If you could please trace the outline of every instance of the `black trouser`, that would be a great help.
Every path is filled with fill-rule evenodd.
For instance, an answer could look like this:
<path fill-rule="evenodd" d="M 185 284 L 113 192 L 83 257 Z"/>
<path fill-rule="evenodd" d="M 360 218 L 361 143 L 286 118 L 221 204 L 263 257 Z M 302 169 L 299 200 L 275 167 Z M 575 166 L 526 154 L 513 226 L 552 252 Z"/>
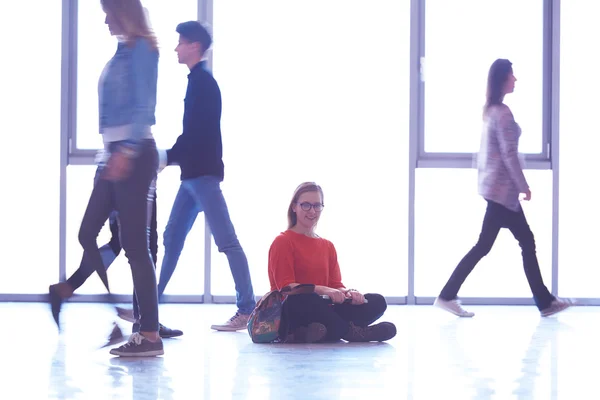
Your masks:
<path fill-rule="evenodd" d="M 516 212 L 509 209 L 497 203 L 487 200 L 488 204 L 478 242 L 459 263 L 441 292 L 439 297 L 445 300 L 451 300 L 455 299 L 461 286 L 479 261 L 489 253 L 501 228 L 508 228 L 521 246 L 524 270 L 536 304 L 539 310 L 547 308 L 555 298 L 544 284 L 541 274 L 536 254 L 535 240 L 522 209 Z"/>
<path fill-rule="evenodd" d="M 132 167 L 128 177 L 116 182 L 100 179 L 95 184 L 80 228 L 79 239 L 84 251 L 85 260 L 95 271 L 104 270 L 103 261 L 96 242 L 99 232 L 113 210 L 118 212 L 120 235 L 120 241 L 131 267 L 134 287 L 140 313 L 140 331 L 147 332 L 158 331 L 158 300 L 155 267 L 149 252 L 149 229 L 158 161 L 158 156 L 154 139 L 142 141 L 140 153 L 132 162 Z M 111 143 L 110 152 L 116 151 L 119 143 Z"/>
<path fill-rule="evenodd" d="M 100 248 L 101 254 L 109 250 L 113 253 L 115 258 L 119 255 L 122 249 L 119 232 L 118 212 L 114 211 L 109 218 L 109 224 L 111 235 L 110 241 Z M 158 244 L 157 225 L 157 217 L 156 192 L 155 190 L 153 199 L 151 221 L 150 220 L 149 247 L 152 259 L 156 266 L 157 260 Z M 80 287 L 92 275 L 94 271 L 93 267 L 82 258 L 79 268 L 68 278 L 67 282 L 74 291 Z M 133 301 L 134 318 L 139 318 L 139 310 L 134 288 Z M 108 262 L 105 261 L 105 268 L 108 269 L 112 263 L 113 259 Z M 99 174 L 102 168 L 98 167 L 96 174 L 95 181 L 99 178 Z"/>
<path fill-rule="evenodd" d="M 284 303 L 282 315 L 282 326 L 289 330 L 280 332 L 281 337 L 286 337 L 288 332 L 292 332 L 299 327 L 307 326 L 311 323 L 321 323 L 327 328 L 327 334 L 323 341 L 336 341 L 344 337 L 348 332 L 351 321 L 357 326 L 366 327 L 381 317 L 387 308 L 387 304 L 384 297 L 378 294 L 364 294 L 368 302 L 362 305 L 340 304 L 331 304 L 315 293 L 288 296 Z"/>

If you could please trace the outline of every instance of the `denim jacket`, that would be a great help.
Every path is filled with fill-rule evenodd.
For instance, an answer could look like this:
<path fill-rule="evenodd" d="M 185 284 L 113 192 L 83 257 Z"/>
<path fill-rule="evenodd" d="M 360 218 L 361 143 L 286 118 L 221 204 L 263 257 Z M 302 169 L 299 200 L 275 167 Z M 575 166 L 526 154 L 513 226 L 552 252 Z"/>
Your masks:
<path fill-rule="evenodd" d="M 138 143 L 143 138 L 149 127 L 155 124 L 155 114 L 157 86 L 158 62 L 158 51 L 152 48 L 148 40 L 141 38 L 136 38 L 133 47 L 124 42 L 119 42 L 116 53 L 107 64 L 99 83 L 99 130 L 101 135 L 106 128 L 127 125 L 131 125 L 131 136 L 126 142 L 131 151 L 135 152 Z"/>

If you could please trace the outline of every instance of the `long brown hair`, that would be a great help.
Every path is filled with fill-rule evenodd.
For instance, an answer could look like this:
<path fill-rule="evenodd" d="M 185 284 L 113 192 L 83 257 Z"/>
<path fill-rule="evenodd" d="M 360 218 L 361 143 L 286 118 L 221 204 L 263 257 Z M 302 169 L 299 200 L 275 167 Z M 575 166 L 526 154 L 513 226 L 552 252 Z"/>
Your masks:
<path fill-rule="evenodd" d="M 158 50 L 158 43 L 155 35 L 153 31 L 150 27 L 149 21 L 144 8 L 139 0 L 100 0 L 103 9 L 108 13 L 117 21 L 119 25 L 124 31 L 123 36 L 126 38 L 128 45 L 132 46 L 136 38 L 143 38 L 148 40 L 154 50 Z"/>
<path fill-rule="evenodd" d="M 504 92 L 504 86 L 509 76 L 513 73 L 512 64 L 508 59 L 497 59 L 491 66 L 489 70 L 488 76 L 486 97 L 486 101 L 483 112 L 484 118 L 490 106 L 503 104 Z"/>
<path fill-rule="evenodd" d="M 288 208 L 287 216 L 288 220 L 288 229 L 293 228 L 297 223 L 297 216 L 293 209 L 293 205 L 296 204 L 299 198 L 303 193 L 310 192 L 319 192 L 322 202 L 324 202 L 324 197 L 322 188 L 314 182 L 304 182 L 297 187 L 292 198 Z"/>

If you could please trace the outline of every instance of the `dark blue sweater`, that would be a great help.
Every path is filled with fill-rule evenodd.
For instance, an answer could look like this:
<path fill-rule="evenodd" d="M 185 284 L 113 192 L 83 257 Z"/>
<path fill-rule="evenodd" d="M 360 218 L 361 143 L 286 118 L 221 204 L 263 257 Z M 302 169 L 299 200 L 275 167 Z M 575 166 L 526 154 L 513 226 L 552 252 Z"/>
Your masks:
<path fill-rule="evenodd" d="M 181 169 L 181 179 L 185 180 L 207 175 L 216 177 L 223 181 L 224 175 L 224 165 L 222 159 L 222 142 L 220 125 L 221 113 L 221 95 L 219 87 L 213 76 L 206 68 L 205 62 L 200 62 L 193 67 L 188 76 L 188 84 L 184 102 L 183 131 L 172 148 L 167 151 L 167 164 L 178 164 Z"/>

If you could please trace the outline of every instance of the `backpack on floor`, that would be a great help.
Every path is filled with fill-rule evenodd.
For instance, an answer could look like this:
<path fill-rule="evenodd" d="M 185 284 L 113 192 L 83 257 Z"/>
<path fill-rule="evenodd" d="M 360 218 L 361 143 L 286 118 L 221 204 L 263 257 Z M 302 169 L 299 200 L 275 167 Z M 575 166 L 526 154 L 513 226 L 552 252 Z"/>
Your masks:
<path fill-rule="evenodd" d="M 254 343 L 272 343 L 280 340 L 280 332 L 282 321 L 283 306 L 287 296 L 301 294 L 314 293 L 315 285 L 311 284 L 302 284 L 290 289 L 289 285 L 279 290 L 270 291 L 259 300 L 248 321 L 247 327 L 249 335 Z"/>

